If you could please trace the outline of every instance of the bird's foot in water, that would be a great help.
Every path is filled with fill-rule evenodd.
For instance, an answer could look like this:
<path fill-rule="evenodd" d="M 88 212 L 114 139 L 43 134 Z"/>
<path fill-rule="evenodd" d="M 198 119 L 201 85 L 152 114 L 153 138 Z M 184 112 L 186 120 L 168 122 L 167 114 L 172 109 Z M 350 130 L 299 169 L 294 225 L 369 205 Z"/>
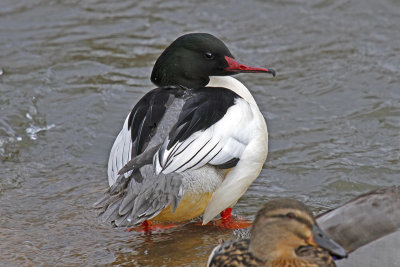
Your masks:
<path fill-rule="evenodd" d="M 228 208 L 220 213 L 221 217 L 221 218 L 213 222 L 215 225 L 221 228 L 226 229 L 238 229 L 247 228 L 251 226 L 251 222 L 248 221 L 242 217 L 238 216 L 233 216 L 232 213 L 232 208 Z"/>
<path fill-rule="evenodd" d="M 242 229 L 251 227 L 251 222 L 242 217 L 232 215 L 232 208 L 228 208 L 220 213 L 221 218 L 217 220 L 207 223 L 206 226 L 216 226 L 222 229 Z M 126 229 L 127 233 L 132 231 L 148 233 L 155 232 L 161 232 L 170 229 L 179 227 L 181 224 L 172 223 L 166 224 L 156 224 L 150 220 L 146 220 L 140 225 Z M 201 223 L 195 223 L 195 225 L 201 225 Z"/>
<path fill-rule="evenodd" d="M 174 223 L 166 224 L 156 224 L 149 220 L 147 220 L 143 222 L 141 223 L 143 224 L 133 227 L 128 228 L 124 231 L 129 232 L 133 231 L 140 232 L 148 233 L 155 232 L 161 232 L 168 229 L 175 228 L 179 226 L 179 224 L 172 224 Z"/>
<path fill-rule="evenodd" d="M 220 213 L 221 217 L 220 219 L 208 223 L 205 225 L 212 226 L 216 226 L 223 229 L 241 229 L 251 227 L 252 223 L 248 221 L 242 217 L 238 216 L 233 216 L 232 213 L 232 208 L 228 208 Z"/>

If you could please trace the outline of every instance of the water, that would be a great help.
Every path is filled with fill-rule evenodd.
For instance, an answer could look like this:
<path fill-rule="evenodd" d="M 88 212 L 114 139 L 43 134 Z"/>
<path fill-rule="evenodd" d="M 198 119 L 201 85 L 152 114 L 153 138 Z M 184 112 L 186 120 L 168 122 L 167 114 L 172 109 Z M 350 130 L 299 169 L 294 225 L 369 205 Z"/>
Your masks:
<path fill-rule="evenodd" d="M 42 0 L 20 1 L 2 0 L 0 4 L 0 235 L 0 263 L 7 266 L 68 265 L 204 266 L 209 252 L 219 239 L 235 238 L 231 231 L 190 225 L 158 234 L 146 235 L 112 228 L 96 221 L 96 214 L 90 207 L 107 187 L 106 166 L 109 149 L 127 114 L 138 99 L 152 87 L 149 78 L 154 61 L 165 47 L 178 36 L 188 32 L 209 32 L 221 38 L 239 61 L 248 64 L 274 68 L 278 74 L 276 78 L 265 75 L 245 74 L 237 76 L 253 93 L 268 123 L 270 135 L 270 153 L 261 175 L 235 207 L 235 213 L 252 219 L 258 207 L 267 200 L 280 196 L 294 197 L 307 203 L 316 213 L 332 208 L 361 193 L 377 187 L 399 183 L 400 118 L 400 3 L 395 0 L 372 1 L 327 0 L 303 1 L 298 0 L 284 1 L 205 1 L 195 4 L 188 1 L 100 1 L 96 0 L 72 1 L 46 1 Z"/>

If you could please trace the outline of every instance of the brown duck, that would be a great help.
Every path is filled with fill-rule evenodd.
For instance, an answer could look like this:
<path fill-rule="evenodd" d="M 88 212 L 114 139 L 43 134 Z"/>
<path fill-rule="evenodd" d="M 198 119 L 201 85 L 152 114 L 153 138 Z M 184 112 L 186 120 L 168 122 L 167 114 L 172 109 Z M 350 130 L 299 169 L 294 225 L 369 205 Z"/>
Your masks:
<path fill-rule="evenodd" d="M 346 251 L 338 244 L 327 236 L 318 226 L 310 210 L 303 204 L 295 200 L 287 199 L 280 199 L 268 202 L 262 209 L 258 211 L 251 233 L 250 239 L 246 239 L 228 242 L 221 244 L 214 249 L 209 258 L 208 266 L 264 266 L 268 267 L 279 266 L 292 267 L 301 266 L 303 267 L 336 266 L 331 256 L 334 255 L 338 258 L 342 258 L 347 256 Z"/>

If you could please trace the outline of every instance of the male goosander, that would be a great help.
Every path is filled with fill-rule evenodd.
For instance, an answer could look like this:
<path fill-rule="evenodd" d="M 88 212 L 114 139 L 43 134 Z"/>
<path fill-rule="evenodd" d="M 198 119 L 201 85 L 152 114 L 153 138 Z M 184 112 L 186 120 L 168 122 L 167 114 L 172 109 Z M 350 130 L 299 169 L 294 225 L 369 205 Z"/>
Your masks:
<path fill-rule="evenodd" d="M 136 225 L 150 219 L 159 222 L 171 222 L 184 221 L 203 215 L 203 224 L 207 223 L 224 210 L 233 206 L 259 174 L 266 159 L 268 150 L 268 135 L 266 123 L 252 95 L 242 83 L 229 76 L 240 73 L 269 73 L 275 76 L 275 71 L 271 69 L 250 67 L 237 62 L 223 42 L 212 35 L 205 33 L 191 33 L 179 37 L 163 52 L 156 62 L 151 75 L 151 80 L 158 88 L 152 90 L 141 98 L 127 117 L 124 124 L 111 149 L 108 165 L 108 179 L 110 188 L 106 194 L 94 207 L 103 209 L 101 217 L 104 221 L 111 221 L 117 226 L 129 226 Z"/>
<path fill-rule="evenodd" d="M 235 266 L 265 266 L 272 267 L 277 266 L 332 267 L 336 266 L 330 254 L 334 255 L 338 258 L 347 257 L 347 252 L 338 244 L 326 235 L 318 226 L 311 212 L 303 203 L 290 199 L 278 199 L 266 203 L 263 208 L 258 211 L 253 226 L 250 239 L 245 239 L 237 241 L 232 241 L 220 244 L 211 253 L 207 266 L 212 267 Z"/>

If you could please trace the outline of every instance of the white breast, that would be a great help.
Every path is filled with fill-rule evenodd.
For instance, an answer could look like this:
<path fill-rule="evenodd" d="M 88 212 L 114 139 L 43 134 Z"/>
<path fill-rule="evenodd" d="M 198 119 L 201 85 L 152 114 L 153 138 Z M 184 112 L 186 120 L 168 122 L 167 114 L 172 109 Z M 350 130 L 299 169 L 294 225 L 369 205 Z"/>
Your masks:
<path fill-rule="evenodd" d="M 203 217 L 203 225 L 211 220 L 223 210 L 234 205 L 252 183 L 258 176 L 266 159 L 268 152 L 268 134 L 267 127 L 265 120 L 258 107 L 253 97 L 247 88 L 239 81 L 229 76 L 223 76 L 221 77 L 210 77 L 210 81 L 207 87 L 223 87 L 231 90 L 239 95 L 250 104 L 252 116 L 253 131 L 247 133 L 249 136 L 250 140 L 242 154 L 238 163 L 227 175 L 222 183 L 214 193 L 210 202 L 207 207 Z"/>

